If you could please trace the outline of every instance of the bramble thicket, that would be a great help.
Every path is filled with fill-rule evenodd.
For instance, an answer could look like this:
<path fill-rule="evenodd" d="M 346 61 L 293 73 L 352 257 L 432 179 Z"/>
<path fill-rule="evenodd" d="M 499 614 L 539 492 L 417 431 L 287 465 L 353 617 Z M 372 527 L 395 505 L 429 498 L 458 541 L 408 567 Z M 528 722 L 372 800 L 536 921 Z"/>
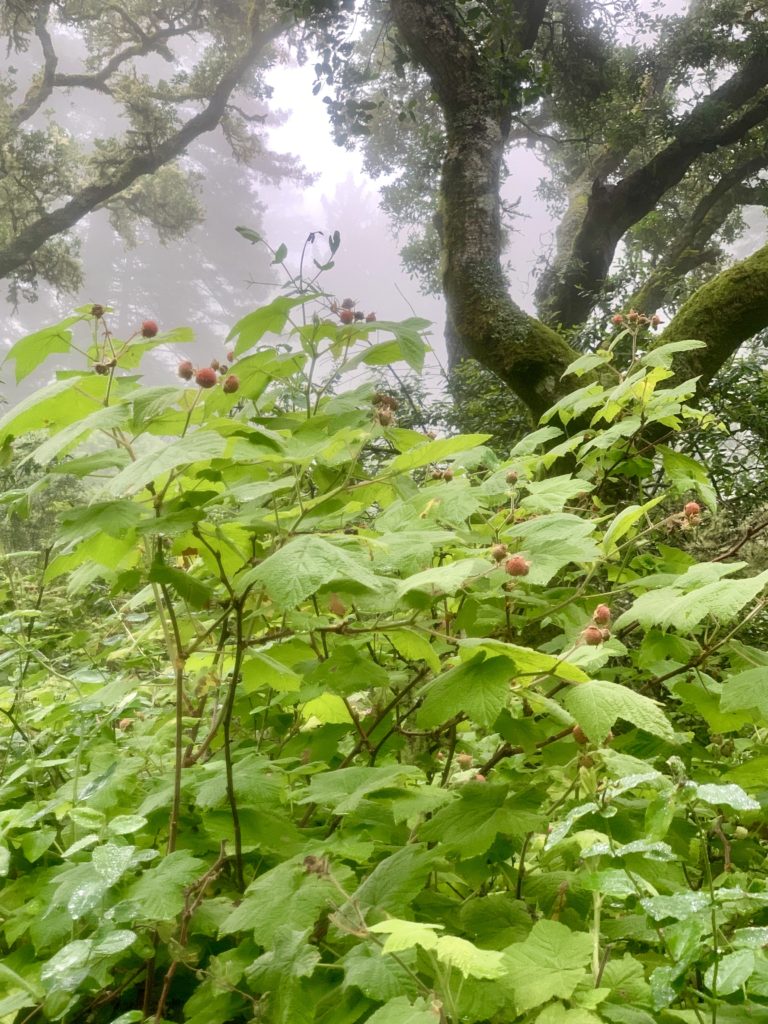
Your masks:
<path fill-rule="evenodd" d="M 112 309 L 91 305 L 15 344 L 8 357 L 18 380 L 58 361 L 68 366 L 0 419 L 0 440 L 18 485 L 2 497 L 11 516 L 52 506 L 39 550 L 5 550 L 2 556 L 0 1018 L 2 1022 L 367 1024 L 679 1024 L 768 1021 L 768 895 L 764 817 L 768 688 L 764 592 L 768 577 L 739 559 L 738 537 L 706 561 L 691 553 L 716 504 L 706 468 L 684 451 L 686 438 L 713 418 L 689 404 L 696 382 L 674 379 L 674 361 L 701 342 L 655 340 L 647 318 L 628 314 L 600 347 L 568 367 L 570 392 L 502 458 L 486 433 L 441 436 L 402 425 L 397 386 L 381 386 L 390 365 L 418 373 L 425 357 L 424 320 L 366 321 L 307 288 L 291 290 L 242 318 L 205 368 L 183 358 L 191 332 L 146 321 L 125 341 L 114 334 Z M 174 350 L 179 375 L 159 387 L 142 383 L 141 360 L 159 346 Z"/>

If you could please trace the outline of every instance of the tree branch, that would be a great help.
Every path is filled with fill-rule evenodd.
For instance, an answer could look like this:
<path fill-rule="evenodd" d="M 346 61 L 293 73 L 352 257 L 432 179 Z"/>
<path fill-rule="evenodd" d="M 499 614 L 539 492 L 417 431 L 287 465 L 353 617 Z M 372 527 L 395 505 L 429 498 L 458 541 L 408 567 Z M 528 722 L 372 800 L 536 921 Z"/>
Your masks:
<path fill-rule="evenodd" d="M 11 114 L 9 120 L 9 126 L 11 130 L 15 129 L 26 120 L 33 116 L 50 95 L 53 89 L 55 71 L 58 61 L 47 26 L 47 21 L 50 9 L 50 2 L 40 4 L 35 21 L 35 33 L 41 45 L 44 61 L 42 78 L 38 84 L 30 88 L 22 103 Z"/>
<path fill-rule="evenodd" d="M 119 166 L 110 181 L 85 186 L 60 208 L 46 213 L 24 228 L 9 245 L 0 250 L 0 279 L 5 278 L 29 262 L 40 247 L 55 236 L 70 229 L 95 208 L 120 193 L 141 176 L 153 173 L 165 164 L 179 157 L 198 136 L 217 127 L 225 111 L 230 95 L 267 45 L 288 28 L 292 19 L 286 18 L 269 29 L 255 35 L 248 49 L 220 79 L 205 108 L 186 122 L 171 136 L 149 152 L 135 155 Z"/>
<path fill-rule="evenodd" d="M 450 5 L 437 0 L 392 0 L 391 9 L 396 25 L 413 58 L 426 70 L 438 95 L 445 118 L 446 146 L 440 185 L 441 228 L 443 252 L 443 286 L 448 308 L 447 334 L 457 348 L 463 349 L 501 376 L 537 417 L 563 393 L 560 376 L 576 354 L 557 333 L 528 315 L 511 300 L 501 266 L 501 232 L 499 186 L 503 154 L 506 143 L 511 99 L 499 96 L 494 77 L 463 32 Z"/>
<path fill-rule="evenodd" d="M 545 275 L 537 291 L 542 315 L 547 322 L 571 328 L 585 321 L 605 280 L 618 243 L 626 231 L 653 209 L 663 195 L 680 182 L 698 157 L 745 138 L 754 127 L 768 119 L 768 58 L 761 53 L 747 61 L 744 66 L 682 118 L 670 142 L 650 159 L 615 185 L 609 185 L 599 176 L 594 179 L 587 194 L 585 189 L 577 199 L 584 209 L 578 229 L 570 232 L 550 271 Z"/>
<path fill-rule="evenodd" d="M 741 344 L 768 326 L 768 244 L 751 256 L 723 272 L 702 286 L 681 308 L 660 337 L 660 343 L 690 339 L 703 340 L 707 347 L 680 354 L 676 363 L 677 379 L 682 380 L 698 377 L 698 392 L 702 393 L 707 385 L 727 360 L 737 351 Z"/>

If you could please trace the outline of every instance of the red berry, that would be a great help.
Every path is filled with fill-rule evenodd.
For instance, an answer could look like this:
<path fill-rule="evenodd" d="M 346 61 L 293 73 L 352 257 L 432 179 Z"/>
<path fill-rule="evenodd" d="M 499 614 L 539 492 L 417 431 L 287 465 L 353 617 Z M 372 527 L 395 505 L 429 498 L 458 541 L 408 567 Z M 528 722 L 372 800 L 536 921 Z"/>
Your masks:
<path fill-rule="evenodd" d="M 215 386 L 217 380 L 216 371 L 209 367 L 203 367 L 198 370 L 195 376 L 195 380 L 199 387 L 208 389 Z"/>
<path fill-rule="evenodd" d="M 701 509 L 700 505 L 694 501 L 689 501 L 684 507 L 684 514 L 689 519 L 694 519 L 699 516 Z"/>
<path fill-rule="evenodd" d="M 474 781 L 480 782 L 484 782 L 483 783 L 487 781 L 485 776 L 484 775 L 480 773 L 476 773 L 473 777 Z"/>
<path fill-rule="evenodd" d="M 624 323 L 624 318 L 622 314 L 617 314 L 612 317 L 611 321 L 614 325 L 619 326 Z"/>
<path fill-rule="evenodd" d="M 223 381 L 222 390 L 228 394 L 234 393 L 239 389 L 240 383 L 239 379 L 235 374 L 231 374 Z"/>
<path fill-rule="evenodd" d="M 191 361 L 187 360 L 183 360 L 178 364 L 177 371 L 178 376 L 184 380 L 191 380 L 195 373 L 194 367 Z"/>
<path fill-rule="evenodd" d="M 593 613 L 593 619 L 595 623 L 601 626 L 604 626 L 610 623 L 612 615 L 610 607 L 605 604 L 600 604 L 595 609 Z"/>
<path fill-rule="evenodd" d="M 514 577 L 520 577 L 528 575 L 530 568 L 530 562 L 520 555 L 514 555 L 507 560 L 505 564 L 505 571 L 510 575 Z"/>
<path fill-rule="evenodd" d="M 603 631 L 602 629 L 594 625 L 590 625 L 583 630 L 581 635 L 586 645 L 595 646 L 602 644 L 604 640 Z"/>
<path fill-rule="evenodd" d="M 365 318 L 366 322 L 376 322 L 377 318 L 376 313 L 374 312 L 369 312 L 366 316 Z"/>
<path fill-rule="evenodd" d="M 355 315 L 352 309 L 351 309 L 345 307 L 340 310 L 338 314 L 340 319 L 343 324 L 349 324 L 353 323 L 355 319 Z"/>
<path fill-rule="evenodd" d="M 141 329 L 141 333 L 144 338 L 152 338 L 156 336 L 159 330 L 157 322 L 153 320 L 145 320 L 142 324 Z"/>
<path fill-rule="evenodd" d="M 490 553 L 494 561 L 500 562 L 506 558 L 508 554 L 508 549 L 506 544 L 498 543 L 491 546 Z"/>

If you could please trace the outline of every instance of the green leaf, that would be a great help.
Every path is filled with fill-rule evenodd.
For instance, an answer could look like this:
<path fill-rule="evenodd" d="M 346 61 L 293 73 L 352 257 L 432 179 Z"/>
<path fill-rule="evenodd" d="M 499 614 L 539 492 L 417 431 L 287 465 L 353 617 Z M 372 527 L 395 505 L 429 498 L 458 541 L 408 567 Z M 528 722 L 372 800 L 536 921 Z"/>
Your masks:
<path fill-rule="evenodd" d="M 278 296 L 275 300 L 240 319 L 229 332 L 227 340 L 237 339 L 234 350 L 237 357 L 252 347 L 267 333 L 279 334 L 284 328 L 291 310 L 297 306 L 307 303 L 318 297 L 312 293 L 296 297 Z"/>
<path fill-rule="evenodd" d="M 227 443 L 225 439 L 212 431 L 201 430 L 170 443 L 154 449 L 131 463 L 111 481 L 107 488 L 108 493 L 116 496 L 136 492 L 152 481 L 172 470 L 198 462 L 222 456 Z"/>
<path fill-rule="evenodd" d="M 388 631 L 384 634 L 390 641 L 399 654 L 408 661 L 424 661 L 434 672 L 438 672 L 440 668 L 440 660 L 435 650 L 430 642 L 414 630 L 403 628 Z"/>
<path fill-rule="evenodd" d="M 412 1004 L 406 996 L 400 996 L 389 1001 L 367 1018 L 366 1024 L 438 1024 L 439 1019 L 433 1008 L 422 999 L 418 999 Z"/>
<path fill-rule="evenodd" d="M 674 741 L 674 731 L 664 713 L 656 702 L 620 684 L 596 680 L 570 688 L 564 699 L 565 706 L 590 739 L 594 742 L 602 742 L 615 723 L 620 718 L 652 734 L 669 741 Z"/>
<path fill-rule="evenodd" d="M 574 479 L 569 475 L 551 477 L 541 481 L 529 481 L 525 486 L 528 493 L 519 503 L 519 507 L 528 513 L 547 513 L 560 512 L 568 501 L 578 496 L 590 492 L 594 486 L 584 480 Z"/>
<path fill-rule="evenodd" d="M 435 951 L 438 960 L 455 968 L 466 978 L 497 979 L 505 975 L 506 971 L 503 953 L 490 950 L 482 950 L 467 940 L 456 936 L 439 936 Z"/>
<path fill-rule="evenodd" d="M 330 808 L 334 814 L 345 814 L 355 810 L 363 799 L 381 790 L 387 790 L 411 778 L 420 777 L 420 771 L 413 765 L 399 764 L 376 767 L 353 767 L 324 772 L 311 777 L 309 796 L 305 802 L 313 802 Z"/>
<path fill-rule="evenodd" d="M 170 853 L 157 865 L 148 869 L 132 884 L 127 893 L 127 898 L 136 902 L 142 920 L 159 921 L 173 920 L 184 908 L 184 889 L 206 870 L 204 862 L 194 857 L 187 851 L 180 850 Z"/>
<path fill-rule="evenodd" d="M 499 834 L 519 836 L 540 826 L 541 819 L 538 813 L 521 806 L 515 801 L 507 801 L 508 789 L 506 785 L 469 781 L 461 786 L 458 798 L 440 810 L 419 828 L 419 838 L 428 842 L 439 842 L 445 851 L 458 850 L 466 859 L 483 853 L 489 848 Z"/>
<path fill-rule="evenodd" d="M 338 890 L 334 889 L 328 880 L 316 874 L 308 874 L 304 866 L 293 861 L 286 861 L 257 877 L 248 887 L 242 901 L 220 924 L 220 935 L 227 935 L 239 932 L 250 933 L 258 944 L 267 947 L 272 943 L 276 932 L 283 925 L 302 932 L 312 927 L 325 907 L 333 900 L 338 898 Z"/>
<path fill-rule="evenodd" d="M 86 318 L 81 315 L 66 318 L 57 324 L 28 335 L 16 342 L 7 353 L 4 361 L 14 361 L 16 365 L 16 383 L 20 382 L 53 354 L 64 354 L 70 351 L 72 333 L 70 327 Z"/>
<path fill-rule="evenodd" d="M 755 711 L 764 719 L 768 721 L 768 667 L 759 667 L 729 676 L 724 683 L 720 700 L 720 707 L 724 712 Z"/>
<path fill-rule="evenodd" d="M 412 901 L 424 887 L 425 882 L 433 866 L 436 854 L 421 844 L 409 844 L 380 862 L 363 882 L 354 894 L 353 898 L 356 904 L 365 910 L 370 908 L 393 915 L 407 911 Z"/>
<path fill-rule="evenodd" d="M 740 990 L 756 968 L 755 955 L 753 951 L 744 949 L 724 955 L 707 969 L 704 975 L 704 983 L 711 992 L 720 997 L 730 995 Z"/>
<path fill-rule="evenodd" d="M 475 637 L 460 640 L 461 650 L 473 651 L 480 649 L 492 656 L 503 656 L 512 662 L 517 675 L 531 677 L 525 681 L 517 677 L 516 683 L 526 685 L 538 676 L 552 675 L 570 682 L 587 682 L 590 678 L 581 668 L 553 655 L 525 647 L 490 638 Z"/>
<path fill-rule="evenodd" d="M 193 608 L 204 608 L 210 605 L 213 595 L 211 588 L 197 579 L 188 572 L 173 568 L 156 561 L 152 565 L 148 577 L 149 581 L 169 586 L 185 601 L 189 603 Z"/>
<path fill-rule="evenodd" d="M 727 806 L 736 810 L 749 811 L 755 811 L 760 810 L 761 804 L 752 798 L 739 786 L 733 783 L 723 784 L 696 784 L 696 795 L 698 799 L 713 806 Z"/>
<path fill-rule="evenodd" d="M 489 574 L 488 562 L 475 558 L 465 558 L 414 574 L 399 583 L 397 587 L 397 595 L 401 598 L 419 590 L 433 596 L 444 594 L 453 595 L 472 579 Z"/>
<path fill-rule="evenodd" d="M 382 948 L 382 953 L 394 953 L 413 948 L 417 946 L 427 950 L 433 950 L 437 947 L 438 937 L 436 932 L 443 929 L 444 925 L 418 922 L 392 918 L 369 926 L 368 930 L 375 934 L 383 934 L 387 936 Z"/>
<path fill-rule="evenodd" d="M 569 999 L 585 975 L 585 969 L 592 952 L 592 942 L 590 936 L 584 933 L 575 933 L 559 922 L 548 920 L 540 920 L 534 924 L 529 937 L 523 942 L 508 947 L 504 952 L 504 964 L 509 982 L 513 990 L 515 1004 L 519 1013 L 523 1013 L 554 998 Z"/>
<path fill-rule="evenodd" d="M 399 960 L 381 955 L 379 948 L 369 943 L 362 943 L 353 947 L 341 960 L 345 970 L 342 988 L 357 987 L 367 998 L 383 1002 L 403 995 L 414 996 L 417 990 L 415 981 Z"/>
<path fill-rule="evenodd" d="M 344 589 L 376 591 L 380 589 L 380 582 L 364 565 L 345 550 L 318 536 L 307 534 L 294 538 L 260 564 L 240 577 L 236 586 L 240 593 L 252 585 L 263 585 L 275 608 L 282 611 L 295 608 L 322 587 L 331 583 L 344 584 Z"/>
<path fill-rule="evenodd" d="M 387 468 L 387 475 L 406 472 L 442 460 L 483 444 L 490 439 L 492 435 L 486 434 L 467 434 L 439 440 L 429 441 L 424 444 L 412 448 L 395 457 L 389 464 Z"/>
<path fill-rule="evenodd" d="M 463 712 L 474 722 L 490 728 L 505 705 L 510 691 L 512 668 L 508 659 L 497 657 L 486 657 L 485 652 L 481 650 L 469 661 L 459 665 L 439 677 L 431 685 L 418 716 L 419 727 L 429 729 Z"/>
<path fill-rule="evenodd" d="M 546 585 L 558 571 L 570 563 L 589 564 L 600 557 L 600 551 L 592 537 L 595 527 L 595 523 L 570 513 L 555 513 L 536 517 L 513 526 L 502 538 L 506 541 L 513 539 L 520 551 L 531 563 L 526 582 Z"/>

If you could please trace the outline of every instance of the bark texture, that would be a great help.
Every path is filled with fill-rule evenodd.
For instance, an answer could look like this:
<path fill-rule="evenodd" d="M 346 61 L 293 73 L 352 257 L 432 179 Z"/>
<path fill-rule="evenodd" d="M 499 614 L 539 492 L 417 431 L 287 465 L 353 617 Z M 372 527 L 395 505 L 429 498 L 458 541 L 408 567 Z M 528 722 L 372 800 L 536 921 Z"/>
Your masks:
<path fill-rule="evenodd" d="M 559 378 L 576 354 L 558 333 L 524 312 L 511 300 L 501 267 L 500 174 L 510 120 L 511 102 L 463 32 L 451 3 L 440 0 L 392 0 L 392 13 L 401 35 L 416 59 L 428 72 L 443 108 L 447 135 L 440 194 L 443 247 L 442 281 L 448 309 L 449 330 L 468 353 L 500 375 L 537 417 L 565 391 Z M 544 7 L 527 4 L 525 10 L 540 20 Z"/>

